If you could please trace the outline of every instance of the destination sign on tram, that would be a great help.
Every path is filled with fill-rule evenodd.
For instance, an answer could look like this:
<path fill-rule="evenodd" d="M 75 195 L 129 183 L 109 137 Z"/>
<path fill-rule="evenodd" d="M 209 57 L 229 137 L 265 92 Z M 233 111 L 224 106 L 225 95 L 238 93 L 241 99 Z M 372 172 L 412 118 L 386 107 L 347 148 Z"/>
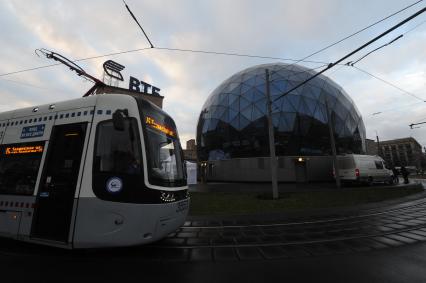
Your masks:
<path fill-rule="evenodd" d="M 35 146 L 14 146 L 6 147 L 4 153 L 7 155 L 28 154 L 35 153 L 42 153 L 43 151 L 43 146 L 41 145 L 37 145 Z"/>
<path fill-rule="evenodd" d="M 172 137 L 175 137 L 176 135 L 175 131 L 174 131 L 168 127 L 157 122 L 154 118 L 150 117 L 146 117 L 145 121 L 147 125 L 161 132 Z"/>

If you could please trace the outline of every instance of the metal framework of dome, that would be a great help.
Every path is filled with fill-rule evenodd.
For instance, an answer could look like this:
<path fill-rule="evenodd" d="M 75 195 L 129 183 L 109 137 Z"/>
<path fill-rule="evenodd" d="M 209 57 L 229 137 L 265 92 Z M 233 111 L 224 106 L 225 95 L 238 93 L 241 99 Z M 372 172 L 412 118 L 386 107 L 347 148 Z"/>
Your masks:
<path fill-rule="evenodd" d="M 342 88 L 326 76 L 320 75 L 301 87 L 284 97 L 277 99 L 282 94 L 316 72 L 298 65 L 279 63 L 268 64 L 258 65 L 238 72 L 226 80 L 212 92 L 203 106 L 197 125 L 197 141 L 200 160 L 212 160 L 245 157 L 260 157 L 269 155 L 267 124 L 267 107 L 265 69 L 269 69 L 270 75 L 270 91 L 272 103 L 272 117 L 277 155 L 283 156 L 306 155 L 327 155 L 331 154 L 329 130 L 326 103 L 328 107 L 334 131 L 338 153 L 365 153 L 365 128 L 360 114 L 352 100 Z"/>

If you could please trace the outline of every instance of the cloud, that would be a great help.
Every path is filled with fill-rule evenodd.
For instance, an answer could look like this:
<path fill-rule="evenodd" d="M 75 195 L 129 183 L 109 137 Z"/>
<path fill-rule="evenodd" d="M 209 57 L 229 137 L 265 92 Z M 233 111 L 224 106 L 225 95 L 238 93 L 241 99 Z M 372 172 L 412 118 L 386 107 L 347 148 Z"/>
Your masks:
<path fill-rule="evenodd" d="M 407 0 L 399 1 L 339 1 L 335 0 L 267 1 L 244 0 L 232 1 L 145 1 L 127 0 L 129 5 L 156 46 L 253 54 L 290 58 L 300 58 L 392 13 L 412 2 Z M 7 28 L 0 30 L 0 42 L 3 48 L 0 53 L 0 73 L 54 63 L 34 55 L 34 48 L 46 47 L 73 59 L 82 58 L 120 51 L 147 47 L 148 43 L 121 1 L 56 1 L 50 0 L 33 2 L 15 0 L 0 3 L 0 24 Z M 161 88 L 161 94 L 165 96 L 164 109 L 174 117 L 182 139 L 194 138 L 196 124 L 201 107 L 208 96 L 221 82 L 242 69 L 255 65 L 273 61 L 258 59 L 161 50 L 147 50 L 112 57 L 79 62 L 84 69 L 97 77 L 102 78 L 102 63 L 110 58 L 126 66 L 124 71 L 126 79 L 120 86 L 127 87 L 129 74 Z M 373 116 L 374 112 L 417 103 L 416 100 L 354 69 L 344 68 L 330 76 L 343 86 L 355 102 L 363 115 L 369 137 L 374 136 L 376 129 L 382 137 L 393 138 L 414 134 L 421 142 L 426 144 L 426 135 L 418 131 L 410 131 L 407 125 L 426 116 L 423 107 L 415 105 Z M 420 26 L 393 44 L 369 56 L 359 63 L 360 67 L 420 96 L 425 97 L 426 43 L 425 26 Z M 11 76 L 7 78 L 43 87 L 43 89 L 0 80 L 0 95 L 10 103 L 0 106 L 0 110 L 29 104 L 33 105 L 80 97 L 91 85 L 61 66 Z M 415 11 L 416 7 L 315 56 L 310 59 L 331 62 L 359 46 L 377 34 Z M 381 44 L 418 23 L 414 21 L 407 28 L 395 33 L 370 48 Z M 305 64 L 314 67 L 318 64 Z"/>

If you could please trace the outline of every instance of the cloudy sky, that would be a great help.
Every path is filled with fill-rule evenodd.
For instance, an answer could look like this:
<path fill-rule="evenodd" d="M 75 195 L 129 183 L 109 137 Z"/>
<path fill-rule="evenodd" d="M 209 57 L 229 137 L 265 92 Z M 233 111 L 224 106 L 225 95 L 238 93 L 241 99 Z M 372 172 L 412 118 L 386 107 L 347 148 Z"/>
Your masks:
<path fill-rule="evenodd" d="M 294 59 L 302 58 L 417 1 L 415 0 L 320 0 L 264 0 L 166 1 L 126 0 L 128 4 L 141 23 L 155 46 L 162 47 L 237 53 Z M 58 66 L 4 76 L 2 74 L 54 63 L 44 58 L 37 57 L 33 51 L 37 48 L 47 48 L 74 60 L 99 55 L 147 47 L 149 45 L 125 8 L 122 0 L 62 1 L 38 1 L 2 0 L 0 4 L 0 111 L 80 97 L 92 84 L 71 73 L 65 66 Z M 404 33 L 403 38 L 361 60 L 356 66 L 402 89 L 402 91 L 352 67 L 337 67 L 325 73 L 343 87 L 355 102 L 363 117 L 369 138 L 375 138 L 377 132 L 381 140 L 411 136 L 417 139 L 422 146 L 426 146 L 426 126 L 410 130 L 408 125 L 415 122 L 426 121 L 426 103 L 404 92 L 408 92 L 426 100 L 426 12 L 348 60 L 353 61 L 370 51 Z M 242 69 L 259 64 L 274 62 L 279 60 L 227 56 L 151 49 L 104 58 L 83 61 L 79 63 L 87 72 L 102 78 L 102 62 L 110 58 L 126 66 L 123 72 L 126 79 L 120 86 L 127 87 L 129 75 L 134 76 L 161 88 L 161 94 L 165 96 L 164 109 L 175 119 L 183 144 L 190 138 L 194 138 L 197 120 L 201 108 L 208 95 L 225 79 Z M 425 6 L 424 1 L 407 10 L 309 59 L 314 61 L 333 62 Z M 301 62 L 300 64 L 309 67 L 319 67 L 317 63 Z"/>

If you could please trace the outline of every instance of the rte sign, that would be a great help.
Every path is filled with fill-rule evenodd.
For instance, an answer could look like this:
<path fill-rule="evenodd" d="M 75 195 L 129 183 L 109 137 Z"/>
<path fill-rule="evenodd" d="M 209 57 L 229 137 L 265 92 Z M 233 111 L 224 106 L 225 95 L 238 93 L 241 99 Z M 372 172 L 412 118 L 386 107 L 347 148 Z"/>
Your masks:
<path fill-rule="evenodd" d="M 149 94 L 159 96 L 160 94 L 159 95 L 160 88 L 154 86 L 136 78 L 130 76 L 129 81 L 129 90 L 134 91 L 140 92 L 145 94 Z"/>

